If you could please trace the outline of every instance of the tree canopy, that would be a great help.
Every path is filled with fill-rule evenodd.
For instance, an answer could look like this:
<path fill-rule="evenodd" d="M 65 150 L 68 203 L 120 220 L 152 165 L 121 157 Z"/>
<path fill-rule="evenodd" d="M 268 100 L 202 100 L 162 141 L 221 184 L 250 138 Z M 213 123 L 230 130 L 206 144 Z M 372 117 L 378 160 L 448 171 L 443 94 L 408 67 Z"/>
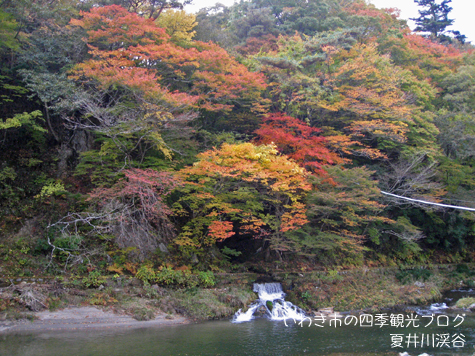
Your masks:
<path fill-rule="evenodd" d="M 125 269 L 130 263 L 189 269 L 233 270 L 248 264 L 312 264 L 320 267 L 466 261 L 473 258 L 474 214 L 422 204 L 420 200 L 473 207 L 475 187 L 475 96 L 474 89 L 475 62 L 472 45 L 464 42 L 464 36 L 452 30 L 450 0 L 415 0 L 421 10 L 413 34 L 395 9 L 379 9 L 363 0 L 310 0 L 242 1 L 229 7 L 219 4 L 192 15 L 182 9 L 189 1 L 148 0 L 46 1 L 0 1 L 0 198 L 0 253 L 27 242 L 31 259 L 43 259 L 51 270 Z M 41 221 L 28 239 L 18 239 L 21 227 Z M 381 191 L 417 200 L 410 201 L 382 195 Z"/>

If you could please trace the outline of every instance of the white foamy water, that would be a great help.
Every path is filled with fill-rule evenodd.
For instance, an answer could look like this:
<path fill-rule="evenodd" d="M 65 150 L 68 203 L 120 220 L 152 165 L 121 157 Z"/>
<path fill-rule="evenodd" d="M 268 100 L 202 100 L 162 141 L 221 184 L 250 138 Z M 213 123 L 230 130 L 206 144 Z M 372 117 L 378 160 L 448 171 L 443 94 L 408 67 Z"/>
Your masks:
<path fill-rule="evenodd" d="M 259 309 L 264 309 L 268 317 L 272 320 L 285 320 L 287 319 L 302 320 L 306 317 L 305 313 L 301 309 L 289 302 L 284 300 L 285 294 L 283 291 L 280 283 L 267 283 L 263 284 L 254 284 L 253 292 L 258 293 L 259 299 L 250 306 L 248 310 L 243 313 L 241 309 L 234 315 L 233 322 L 238 323 L 248 321 L 254 319 L 254 313 Z M 268 306 L 268 302 L 273 303 L 270 310 Z"/>
<path fill-rule="evenodd" d="M 445 309 L 448 309 L 448 306 L 444 303 L 434 303 L 427 307 L 416 307 L 412 309 L 418 314 L 423 315 L 440 314 L 441 312 L 442 314 Z"/>
<path fill-rule="evenodd" d="M 429 309 L 433 311 L 438 311 L 443 310 L 448 308 L 449 307 L 445 304 L 447 303 L 435 303 L 431 305 Z"/>
<path fill-rule="evenodd" d="M 237 323 L 249 321 L 253 319 L 254 319 L 254 315 L 253 315 L 257 309 L 260 305 L 260 303 L 253 303 L 245 313 L 242 312 L 242 309 L 239 309 L 235 314 L 233 320 L 233 322 Z"/>

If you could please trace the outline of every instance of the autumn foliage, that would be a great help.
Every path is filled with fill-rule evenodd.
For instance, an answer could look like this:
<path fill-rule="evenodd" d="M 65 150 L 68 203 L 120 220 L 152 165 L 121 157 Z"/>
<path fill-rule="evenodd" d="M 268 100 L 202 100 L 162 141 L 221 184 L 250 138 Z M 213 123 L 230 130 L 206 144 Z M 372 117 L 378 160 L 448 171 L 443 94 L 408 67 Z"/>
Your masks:
<path fill-rule="evenodd" d="M 175 206 L 176 215 L 187 216 L 191 219 L 175 241 L 181 248 L 203 253 L 203 247 L 218 241 L 222 241 L 236 234 L 249 239 L 260 237 L 269 242 L 272 249 L 276 251 L 293 251 L 294 248 L 285 237 L 285 232 L 297 229 L 307 223 L 303 201 L 304 195 L 310 188 L 307 178 L 308 173 L 295 162 L 279 154 L 274 144 L 256 146 L 250 143 L 232 145 L 223 144 L 221 148 L 198 154 L 199 161 L 191 167 L 183 169 L 181 173 L 190 184 L 184 191 L 186 193 Z"/>
<path fill-rule="evenodd" d="M 340 164 L 346 162 L 339 155 L 329 150 L 326 145 L 327 141 L 325 137 L 319 135 L 323 130 L 311 126 L 297 119 L 281 113 L 275 113 L 267 116 L 259 129 L 254 132 L 258 135 L 257 143 L 262 144 L 275 144 L 280 152 L 293 159 L 308 170 L 318 174 L 324 174 L 322 167 L 325 165 Z"/>
<path fill-rule="evenodd" d="M 49 258 L 48 273 L 67 269 L 54 263 L 72 258 L 80 271 L 93 254 L 102 254 L 101 265 L 133 259 L 149 260 L 157 265 L 182 265 L 184 269 L 231 269 L 232 263 L 272 261 L 308 261 L 322 265 L 340 265 L 428 263 L 431 257 L 454 252 L 445 262 L 469 261 L 473 254 L 474 219 L 470 212 L 425 205 L 435 201 L 457 206 L 472 206 L 475 193 L 475 46 L 461 41 L 456 31 L 413 34 L 395 9 L 380 9 L 362 0 L 249 0 L 237 2 L 230 8 L 219 4 L 193 15 L 179 10 L 190 1 L 149 0 L 53 1 L 23 0 L 0 2 L 0 130 L 0 220 L 6 243 L 0 245 L 0 255 L 8 256 L 19 247 Z M 22 232 L 37 221 L 39 234 L 23 241 Z M 381 191 L 419 200 L 415 201 L 386 196 Z M 443 19 L 433 18 L 434 24 L 445 27 Z M 15 275 L 28 264 L 21 264 L 11 275 Z"/>
<path fill-rule="evenodd" d="M 96 204 L 102 215 L 102 220 L 110 225 L 108 232 L 116 237 L 116 241 L 121 248 L 131 247 L 136 249 L 139 255 L 143 258 L 158 248 L 160 244 L 166 245 L 175 237 L 175 228 L 169 219 L 172 212 L 166 203 L 165 198 L 175 189 L 181 185 L 180 181 L 172 174 L 165 172 L 159 172 L 149 169 L 145 170 L 139 169 L 124 170 L 125 177 L 119 180 L 116 184 L 109 188 L 98 188 L 91 192 L 88 199 Z"/>
<path fill-rule="evenodd" d="M 78 79 L 83 77 L 97 80 L 102 89 L 120 85 L 142 92 L 145 97 L 159 99 L 169 105 L 203 109 L 211 111 L 231 110 L 236 102 L 246 103 L 257 111 L 262 110 L 262 103 L 259 103 L 259 94 L 266 86 L 263 75 L 249 72 L 245 66 L 235 61 L 224 49 L 213 43 L 196 42 L 185 48 L 171 42 L 170 36 L 151 19 L 147 19 L 116 5 L 102 7 L 93 8 L 88 12 L 81 12 L 82 19 L 70 21 L 72 25 L 81 27 L 86 31 L 88 44 L 92 58 L 76 66 L 72 78 Z"/>

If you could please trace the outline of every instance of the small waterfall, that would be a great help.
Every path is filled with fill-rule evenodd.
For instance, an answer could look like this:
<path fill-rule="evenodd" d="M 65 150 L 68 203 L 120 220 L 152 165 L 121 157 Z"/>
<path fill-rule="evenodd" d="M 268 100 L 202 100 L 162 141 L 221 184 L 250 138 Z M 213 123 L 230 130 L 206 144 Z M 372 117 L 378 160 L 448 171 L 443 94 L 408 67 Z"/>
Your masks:
<path fill-rule="evenodd" d="M 284 300 L 285 294 L 280 283 L 269 283 L 259 284 L 255 283 L 252 291 L 257 292 L 259 299 L 253 303 L 244 314 L 241 309 L 236 313 L 233 319 L 233 322 L 238 323 L 252 320 L 256 311 L 260 309 L 264 309 L 268 317 L 272 320 L 283 320 L 287 319 L 302 320 L 306 317 L 304 312 L 298 307 Z M 270 309 L 268 304 L 272 304 Z"/>

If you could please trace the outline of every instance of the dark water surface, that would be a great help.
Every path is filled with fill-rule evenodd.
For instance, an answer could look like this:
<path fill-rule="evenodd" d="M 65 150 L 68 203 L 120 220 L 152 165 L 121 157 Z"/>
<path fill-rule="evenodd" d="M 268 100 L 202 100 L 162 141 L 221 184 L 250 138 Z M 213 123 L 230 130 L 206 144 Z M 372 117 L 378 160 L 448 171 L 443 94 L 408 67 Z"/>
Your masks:
<path fill-rule="evenodd" d="M 43 332 L 0 335 L 0 356 L 7 356 L 136 356 L 155 355 L 159 356 L 174 355 L 255 355 L 261 356 L 308 355 L 330 356 L 355 355 L 361 356 L 374 355 L 397 355 L 406 351 L 411 356 L 426 353 L 430 355 L 446 355 L 471 356 L 475 354 L 474 344 L 475 340 L 475 318 L 467 316 L 461 325 L 455 328 L 453 321 L 455 314 L 450 316 L 450 324 L 447 328 L 435 325 L 424 327 L 430 319 L 423 320 L 419 328 L 397 328 L 385 325 L 381 328 L 377 326 L 369 327 L 352 326 L 330 327 L 327 322 L 324 327 L 308 326 L 308 322 L 302 327 L 289 320 L 286 327 L 283 321 L 272 321 L 264 318 L 238 324 L 234 324 L 229 321 L 213 321 L 197 324 L 171 326 L 167 327 L 126 330 L 106 330 L 63 332 Z M 465 338 L 464 347 L 459 348 L 437 347 L 407 347 L 403 341 L 403 348 L 391 348 L 391 334 L 403 334 L 405 339 L 410 334 L 419 334 L 420 338 L 422 333 L 426 335 L 452 334 L 463 334 Z"/>

